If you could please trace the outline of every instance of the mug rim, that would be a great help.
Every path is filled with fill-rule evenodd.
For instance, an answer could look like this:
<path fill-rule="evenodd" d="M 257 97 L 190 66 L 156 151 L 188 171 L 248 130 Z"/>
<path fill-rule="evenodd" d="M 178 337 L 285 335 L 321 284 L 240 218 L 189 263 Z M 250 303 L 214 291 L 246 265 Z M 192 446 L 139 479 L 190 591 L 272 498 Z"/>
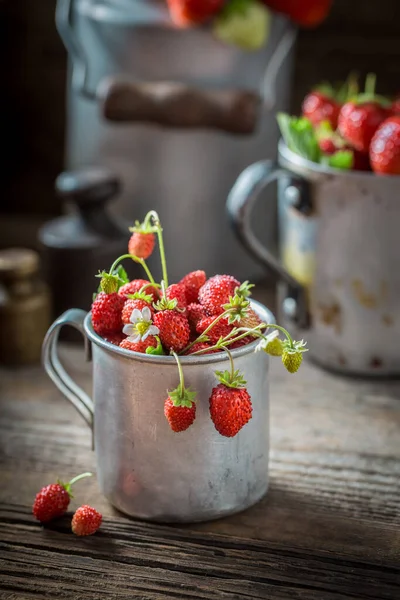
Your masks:
<path fill-rule="evenodd" d="M 169 365 L 176 364 L 175 358 L 170 355 L 154 355 L 137 352 L 121 348 L 107 341 L 96 333 L 93 328 L 91 320 L 91 312 L 89 311 L 84 320 L 84 327 L 87 338 L 93 343 L 107 351 L 111 352 L 125 358 L 162 365 L 169 364 Z M 228 361 L 229 358 L 226 352 L 219 352 L 214 354 L 179 356 L 180 361 L 184 364 L 188 365 L 215 363 Z M 261 303 L 255 300 L 250 300 L 250 305 L 261 318 L 267 323 L 275 323 L 275 318 L 272 312 L 265 306 Z M 230 350 L 234 359 L 254 352 L 255 348 L 259 341 L 257 337 L 254 341 L 239 348 Z"/>
<path fill-rule="evenodd" d="M 337 169 L 311 161 L 297 154 L 288 148 L 283 138 L 280 138 L 278 145 L 279 157 L 285 161 L 303 169 L 307 169 L 315 173 L 326 175 L 337 176 L 352 178 L 361 177 L 365 178 L 378 177 L 383 179 L 381 180 L 388 180 L 400 182 L 400 175 L 378 175 L 372 171 L 350 170 L 345 170 Z"/>

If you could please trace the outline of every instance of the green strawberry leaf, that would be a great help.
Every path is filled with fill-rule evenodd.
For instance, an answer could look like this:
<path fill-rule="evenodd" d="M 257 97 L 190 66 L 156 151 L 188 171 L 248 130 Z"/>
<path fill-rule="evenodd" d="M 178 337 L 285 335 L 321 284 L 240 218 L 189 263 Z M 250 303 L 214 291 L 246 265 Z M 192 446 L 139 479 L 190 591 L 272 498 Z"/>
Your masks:
<path fill-rule="evenodd" d="M 311 123 L 306 117 L 294 117 L 284 113 L 278 113 L 277 118 L 278 124 L 283 138 L 288 148 L 297 154 L 311 161 L 316 162 L 320 162 L 321 153 L 316 135 Z"/>
<path fill-rule="evenodd" d="M 147 347 L 145 352 L 146 354 L 157 355 L 165 355 L 165 353 L 159 337 L 157 336 L 155 336 L 157 340 L 157 347 Z"/>
<path fill-rule="evenodd" d="M 121 264 L 113 271 L 113 275 L 117 276 L 119 280 L 119 287 L 129 282 L 129 278 L 126 271 Z"/>
<path fill-rule="evenodd" d="M 354 156 L 352 150 L 340 150 L 329 156 L 322 156 L 321 163 L 327 166 L 334 168 L 345 170 L 351 170 L 353 166 L 354 162 Z"/>

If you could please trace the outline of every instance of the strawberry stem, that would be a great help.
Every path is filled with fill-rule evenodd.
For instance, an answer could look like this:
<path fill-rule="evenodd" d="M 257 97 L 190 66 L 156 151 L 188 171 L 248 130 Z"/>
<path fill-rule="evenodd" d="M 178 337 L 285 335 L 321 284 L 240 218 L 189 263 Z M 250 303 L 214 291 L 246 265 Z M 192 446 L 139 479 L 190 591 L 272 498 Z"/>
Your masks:
<path fill-rule="evenodd" d="M 180 392 L 180 398 L 183 399 L 184 397 L 185 386 L 184 385 L 184 377 L 182 367 L 178 356 L 175 352 L 171 352 L 174 357 L 177 363 L 179 375 L 180 382 L 178 387 Z"/>
<path fill-rule="evenodd" d="M 235 376 L 235 372 L 233 358 L 231 352 L 227 349 L 229 348 L 223 347 L 224 350 L 228 355 L 230 363 L 231 372 L 230 377 L 230 378 L 232 382 Z"/>
<path fill-rule="evenodd" d="M 193 346 L 200 341 L 200 339 L 208 333 L 221 319 L 225 317 L 233 311 L 230 309 L 225 311 L 221 314 L 217 316 L 203 332 L 192 342 L 185 347 L 180 353 L 181 354 L 185 353 L 188 350 Z M 196 354 L 198 353 L 193 353 Z"/>
<path fill-rule="evenodd" d="M 365 93 L 372 96 L 375 94 L 376 84 L 376 74 L 374 73 L 368 73 L 366 77 L 365 86 Z"/>
<path fill-rule="evenodd" d="M 81 479 L 92 476 L 92 473 L 88 472 L 85 472 L 73 478 L 69 481 L 68 485 L 71 486 Z"/>
<path fill-rule="evenodd" d="M 158 240 L 159 244 L 159 249 L 162 268 L 162 276 L 165 283 L 166 287 L 168 287 L 168 281 L 167 266 L 166 261 L 164 244 L 163 237 L 163 231 L 159 217 L 157 211 L 151 210 L 146 215 L 144 223 L 148 224 L 150 221 L 152 219 L 157 231 Z"/>
<path fill-rule="evenodd" d="M 152 284 L 155 284 L 155 281 L 144 259 L 138 257 L 132 254 L 124 254 L 115 260 L 110 269 L 109 274 L 112 275 L 117 265 L 123 260 L 127 258 L 129 258 L 140 264 L 143 268 L 144 269 L 149 280 Z"/>

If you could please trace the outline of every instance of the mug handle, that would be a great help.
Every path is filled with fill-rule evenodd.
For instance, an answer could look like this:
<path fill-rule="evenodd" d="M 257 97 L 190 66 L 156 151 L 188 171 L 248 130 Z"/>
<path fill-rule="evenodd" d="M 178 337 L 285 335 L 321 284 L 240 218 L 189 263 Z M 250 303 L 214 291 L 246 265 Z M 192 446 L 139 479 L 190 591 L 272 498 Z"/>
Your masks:
<path fill-rule="evenodd" d="M 83 417 L 91 429 L 93 434 L 94 412 L 94 404 L 92 400 L 72 379 L 66 372 L 60 362 L 57 351 L 59 334 L 61 329 L 64 325 L 69 325 L 75 328 L 84 336 L 87 361 L 91 361 L 91 347 L 85 335 L 84 328 L 84 320 L 87 314 L 84 310 L 78 309 L 70 309 L 63 313 L 50 327 L 44 339 L 42 350 L 42 363 L 47 374 L 62 393 L 74 406 Z"/>
<path fill-rule="evenodd" d="M 227 198 L 227 210 L 234 230 L 239 240 L 248 251 L 259 261 L 273 271 L 276 276 L 287 284 L 288 289 L 285 303 L 287 316 L 302 328 L 307 328 L 309 324 L 309 318 L 306 289 L 288 272 L 280 260 L 275 257 L 254 235 L 251 224 L 251 213 L 260 193 L 267 185 L 283 177 L 291 179 L 291 184 L 298 193 L 294 194 L 297 207 L 300 211 L 302 206 L 309 205 L 309 197 L 307 191 L 307 182 L 299 177 L 294 177 L 290 171 L 280 167 L 272 161 L 264 160 L 255 163 L 246 168 L 238 177 Z"/>

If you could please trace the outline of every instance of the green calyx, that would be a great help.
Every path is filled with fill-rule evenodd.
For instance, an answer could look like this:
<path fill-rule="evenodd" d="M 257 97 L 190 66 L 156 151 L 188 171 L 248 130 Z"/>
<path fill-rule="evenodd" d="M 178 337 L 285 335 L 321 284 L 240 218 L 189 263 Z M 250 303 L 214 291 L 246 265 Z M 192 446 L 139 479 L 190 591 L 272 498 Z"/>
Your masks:
<path fill-rule="evenodd" d="M 234 322 L 239 321 L 248 315 L 250 306 L 249 302 L 245 297 L 238 293 L 239 287 L 238 289 L 233 297 L 230 297 L 228 303 L 223 306 L 224 311 L 229 311 L 226 317 L 229 324 L 233 324 Z"/>
<path fill-rule="evenodd" d="M 239 370 L 230 371 L 226 370 L 224 371 L 215 371 L 215 375 L 220 382 L 221 383 L 230 388 L 235 388 L 237 389 L 245 387 L 247 382 L 244 380 L 243 376 Z"/>
<path fill-rule="evenodd" d="M 160 300 L 153 304 L 154 308 L 158 311 L 167 310 L 172 310 L 177 309 L 177 301 L 174 297 L 174 299 L 169 299 L 165 297 L 167 296 L 163 296 Z"/>
<path fill-rule="evenodd" d="M 239 287 L 235 289 L 235 295 L 240 295 L 241 297 L 246 298 L 250 296 L 252 292 L 251 293 L 251 288 L 255 287 L 255 285 L 250 283 L 246 279 Z"/>
<path fill-rule="evenodd" d="M 135 224 L 134 226 L 129 228 L 129 231 L 133 233 L 141 233 L 145 234 L 150 233 L 156 233 L 157 231 L 157 227 L 151 224 L 151 223 L 150 219 L 146 220 L 141 223 L 137 220 L 136 219 Z"/>
<path fill-rule="evenodd" d="M 369 73 L 366 78 L 365 85 L 365 89 L 363 93 L 359 94 L 355 94 L 350 100 L 356 104 L 361 104 L 373 102 L 376 103 L 385 108 L 389 108 L 392 102 L 385 97 L 375 93 L 376 83 L 376 75 L 373 73 Z"/>
<path fill-rule="evenodd" d="M 110 274 L 104 271 L 95 276 L 101 278 L 100 285 L 100 290 L 105 293 L 109 294 L 117 292 L 120 286 L 118 276 Z"/>
<path fill-rule="evenodd" d="M 197 393 L 189 388 L 185 388 L 184 377 L 182 367 L 179 358 L 175 352 L 172 352 L 177 364 L 178 368 L 180 382 L 178 386 L 172 392 L 168 392 L 168 394 L 173 403 L 174 406 L 178 407 L 182 407 L 191 408 L 195 400 Z"/>
<path fill-rule="evenodd" d="M 85 472 L 73 478 L 67 483 L 65 483 L 57 479 L 57 483 L 62 486 L 66 490 L 68 494 L 71 499 L 73 498 L 71 491 L 72 486 L 77 482 L 82 479 L 87 477 L 91 477 L 92 473 L 88 472 Z"/>
<path fill-rule="evenodd" d="M 157 336 L 155 336 L 157 340 L 157 346 L 155 347 L 148 347 L 145 352 L 146 354 L 157 355 L 165 355 L 165 353 L 159 337 Z"/>
<path fill-rule="evenodd" d="M 132 294 L 128 294 L 127 297 L 127 298 L 131 299 L 135 299 L 142 300 L 150 304 L 152 303 L 153 299 L 153 297 L 151 295 L 147 294 L 144 292 L 139 291 Z"/>

